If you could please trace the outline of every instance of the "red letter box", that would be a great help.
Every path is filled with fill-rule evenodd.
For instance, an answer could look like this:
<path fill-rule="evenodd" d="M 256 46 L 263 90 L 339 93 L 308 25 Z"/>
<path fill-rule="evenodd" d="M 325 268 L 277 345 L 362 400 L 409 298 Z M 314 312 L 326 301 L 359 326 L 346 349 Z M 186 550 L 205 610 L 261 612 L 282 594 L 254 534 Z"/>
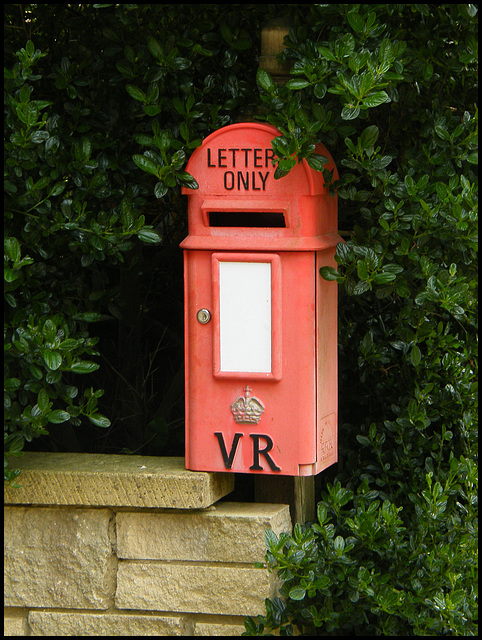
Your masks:
<path fill-rule="evenodd" d="M 196 470 L 300 476 L 316 474 L 337 461 L 337 283 L 323 280 L 318 271 L 323 266 L 334 266 L 334 251 L 338 240 L 336 198 L 327 192 L 322 174 L 311 169 L 305 161 L 297 164 L 287 176 L 275 181 L 271 140 L 280 133 L 273 126 L 255 123 L 227 125 L 208 136 L 191 157 L 186 169 L 199 183 L 199 190 L 182 189 L 188 196 L 188 237 L 180 244 L 184 251 L 185 311 L 186 468 Z M 326 149 L 321 144 L 316 151 L 330 159 L 327 169 L 337 170 Z"/>

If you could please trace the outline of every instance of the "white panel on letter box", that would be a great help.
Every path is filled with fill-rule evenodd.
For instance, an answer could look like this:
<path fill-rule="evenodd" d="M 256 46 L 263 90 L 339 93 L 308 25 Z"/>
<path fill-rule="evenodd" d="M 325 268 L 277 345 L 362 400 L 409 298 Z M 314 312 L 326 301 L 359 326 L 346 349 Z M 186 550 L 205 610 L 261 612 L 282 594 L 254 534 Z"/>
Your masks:
<path fill-rule="evenodd" d="M 271 263 L 255 262 L 219 262 L 219 291 L 220 353 L 220 370 L 228 372 L 271 372 Z"/>

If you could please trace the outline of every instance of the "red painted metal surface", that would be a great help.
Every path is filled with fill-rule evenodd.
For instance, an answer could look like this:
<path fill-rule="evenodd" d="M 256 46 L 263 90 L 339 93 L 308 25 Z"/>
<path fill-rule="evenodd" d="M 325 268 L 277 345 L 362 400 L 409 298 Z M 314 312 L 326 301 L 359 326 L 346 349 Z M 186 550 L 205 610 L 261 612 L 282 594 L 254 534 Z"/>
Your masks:
<path fill-rule="evenodd" d="M 319 274 L 320 266 L 335 266 L 334 253 L 337 241 L 337 200 L 327 192 L 322 174 L 312 170 L 305 161 L 296 165 L 287 177 L 275 181 L 271 140 L 280 133 L 269 124 L 243 123 L 225 127 L 208 136 L 191 157 L 186 170 L 198 180 L 199 190 L 182 189 L 188 197 L 188 237 L 180 244 L 184 251 L 185 295 L 186 459 L 186 468 L 196 470 L 289 475 L 314 475 L 337 461 L 337 284 L 323 280 Z M 337 172 L 327 150 L 320 144 L 317 152 L 331 159 L 327 168 Z"/>

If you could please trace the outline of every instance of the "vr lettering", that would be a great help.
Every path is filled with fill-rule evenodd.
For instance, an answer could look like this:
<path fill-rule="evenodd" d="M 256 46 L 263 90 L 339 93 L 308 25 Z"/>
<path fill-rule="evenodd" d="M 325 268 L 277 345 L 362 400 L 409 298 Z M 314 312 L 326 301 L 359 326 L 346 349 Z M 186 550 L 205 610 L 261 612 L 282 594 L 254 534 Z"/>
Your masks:
<path fill-rule="evenodd" d="M 273 441 L 270 436 L 263 434 L 249 434 L 253 442 L 253 465 L 249 466 L 251 470 L 260 471 L 264 470 L 260 463 L 260 456 L 263 456 L 272 471 L 281 471 L 269 454 L 274 445 Z M 224 465 L 226 469 L 231 469 L 233 464 L 240 439 L 243 437 L 243 433 L 235 433 L 230 449 L 229 454 L 228 453 L 222 432 L 215 432 L 214 434 L 218 440 Z M 260 442 L 261 438 L 265 441 L 266 445 L 261 449 Z"/>

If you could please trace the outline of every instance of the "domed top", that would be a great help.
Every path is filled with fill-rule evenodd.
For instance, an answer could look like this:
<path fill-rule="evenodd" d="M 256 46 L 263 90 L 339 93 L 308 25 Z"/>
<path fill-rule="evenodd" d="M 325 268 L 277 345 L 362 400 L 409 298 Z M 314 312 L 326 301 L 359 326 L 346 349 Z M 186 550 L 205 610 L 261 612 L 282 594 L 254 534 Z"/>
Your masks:
<path fill-rule="evenodd" d="M 198 181 L 200 194 L 235 196 L 314 195 L 326 192 L 323 175 L 319 172 L 311 169 L 306 161 L 296 164 L 287 176 L 280 179 L 274 179 L 275 166 L 273 166 L 274 152 L 271 146 L 271 141 L 282 134 L 276 128 L 268 124 L 254 123 L 238 123 L 221 128 L 209 135 L 193 153 L 185 169 Z M 323 145 L 318 145 L 316 152 L 329 158 L 328 169 L 334 169 L 335 165 L 329 153 Z M 193 191 L 183 187 L 183 193 L 190 195 Z"/>
<path fill-rule="evenodd" d="M 185 169 L 199 184 L 199 189 L 182 188 L 182 193 L 188 196 L 188 220 L 189 236 L 180 244 L 183 249 L 283 250 L 308 251 L 331 247 L 341 240 L 337 234 L 337 198 L 325 187 L 323 174 L 312 169 L 305 160 L 296 164 L 286 176 L 275 180 L 274 152 L 270 142 L 282 133 L 271 125 L 258 123 L 239 123 L 224 127 L 210 134 L 193 153 Z M 325 147 L 319 144 L 315 152 L 328 158 L 327 169 L 334 171 L 334 178 L 338 177 L 334 162 Z"/>

